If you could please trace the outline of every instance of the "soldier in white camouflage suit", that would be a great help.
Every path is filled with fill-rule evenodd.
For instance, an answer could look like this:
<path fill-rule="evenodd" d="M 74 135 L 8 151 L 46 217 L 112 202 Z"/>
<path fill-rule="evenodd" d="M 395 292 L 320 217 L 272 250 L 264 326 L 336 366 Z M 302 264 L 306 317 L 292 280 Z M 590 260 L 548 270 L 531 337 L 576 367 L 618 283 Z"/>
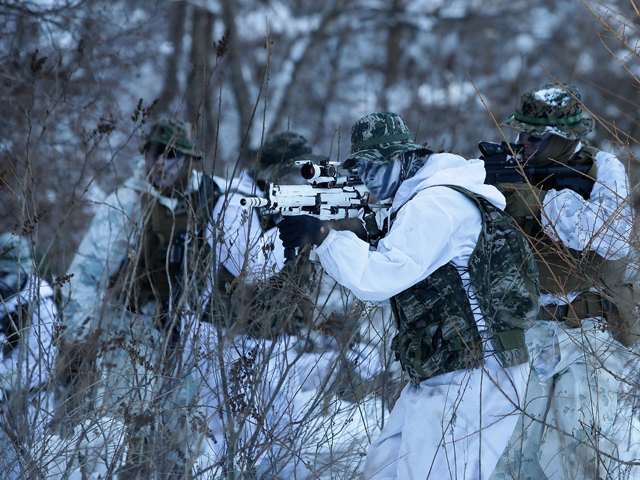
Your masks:
<path fill-rule="evenodd" d="M 315 249 L 325 270 L 360 299 L 375 302 L 390 300 L 399 331 L 392 344 L 398 360 L 411 379 L 395 405 L 379 438 L 369 448 L 364 474 L 365 479 L 486 479 L 491 473 L 516 422 L 529 368 L 523 333 L 537 314 L 537 270 L 523 235 L 518 234 L 511 219 L 502 212 L 506 202 L 498 190 L 484 183 L 484 163 L 450 154 L 434 154 L 427 148 L 413 142 L 405 122 L 398 114 L 384 112 L 367 115 L 356 122 L 351 131 L 351 155 L 342 167 L 357 167 L 361 179 L 378 200 L 393 198 L 387 235 L 373 249 L 350 231 L 338 231 L 310 216 L 286 217 L 278 225 L 285 248 L 311 243 L 320 246 Z"/>
<path fill-rule="evenodd" d="M 588 173 L 580 178 L 589 179 L 590 191 L 579 190 L 578 181 L 570 188 L 559 188 L 552 177 L 537 185 L 497 185 L 507 196 L 507 211 L 529 235 L 540 272 L 541 308 L 539 318 L 526 335 L 533 367 L 528 387 L 526 409 L 491 479 L 555 480 L 616 478 L 616 463 L 610 456 L 617 458 L 615 420 L 618 409 L 619 380 L 628 357 L 626 348 L 637 341 L 639 330 L 632 309 L 632 288 L 624 278 L 632 224 L 628 179 L 623 165 L 615 156 L 588 145 L 583 137 L 593 130 L 594 121 L 584 117 L 578 89 L 573 85 L 546 84 L 538 87 L 522 95 L 520 106 L 502 125 L 519 131 L 516 143 L 524 144 L 528 165 L 537 167 L 561 164 L 592 166 Z"/>
<path fill-rule="evenodd" d="M 193 140 L 190 123 L 170 119 L 157 121 L 151 128 L 143 147 L 144 158 L 137 165 L 134 175 L 107 197 L 98 210 L 68 270 L 73 276 L 65 290 L 65 343 L 67 349 L 82 356 L 79 372 L 86 371 L 91 362 L 97 374 L 88 384 L 87 390 L 78 392 L 78 413 L 112 417 L 125 420 L 131 440 L 128 450 L 127 465 L 132 468 L 154 468 L 165 474 L 191 454 L 185 440 L 196 389 L 192 379 L 182 376 L 181 353 L 185 335 L 196 319 L 190 310 L 195 287 L 202 281 L 197 278 L 204 270 L 200 253 L 203 240 L 198 235 L 203 232 L 220 189 L 213 178 L 199 172 L 201 156 Z M 154 440 L 145 439 L 146 432 L 154 432 Z M 186 426 L 176 427 L 176 422 Z"/>

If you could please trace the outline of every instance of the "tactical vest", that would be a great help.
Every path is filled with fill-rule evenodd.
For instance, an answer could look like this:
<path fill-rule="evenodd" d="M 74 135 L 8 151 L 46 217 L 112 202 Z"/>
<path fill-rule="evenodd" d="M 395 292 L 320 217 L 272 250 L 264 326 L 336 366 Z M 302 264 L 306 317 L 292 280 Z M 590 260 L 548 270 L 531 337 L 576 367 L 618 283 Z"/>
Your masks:
<path fill-rule="evenodd" d="M 127 258 L 117 273 L 111 277 L 110 286 L 118 296 L 128 292 L 129 303 L 128 308 L 132 311 L 137 311 L 151 301 L 156 301 L 161 310 L 166 310 L 169 298 L 173 295 L 179 294 L 188 274 L 194 274 L 198 276 L 195 282 L 195 297 L 203 290 L 202 273 L 206 270 L 202 262 L 206 256 L 208 246 L 204 238 L 204 231 L 216 201 L 223 193 L 210 176 L 203 175 L 200 189 L 186 196 L 176 192 L 170 200 L 177 201 L 175 208 L 171 209 L 161 203 L 158 198 L 148 193 L 143 194 L 141 200 L 142 211 L 145 219 L 138 255 L 134 258 Z M 183 272 L 185 256 L 187 261 L 187 270 Z M 192 250 L 185 252 L 185 244 L 189 245 Z"/>
<path fill-rule="evenodd" d="M 507 211 L 528 235 L 539 271 L 539 285 L 542 293 L 562 294 L 576 292 L 584 292 L 568 306 L 549 306 L 541 308 L 539 319 L 565 321 L 569 327 L 577 327 L 582 319 L 597 317 L 607 318 L 616 338 L 624 344 L 635 343 L 637 338 L 632 339 L 627 335 L 640 333 L 636 324 L 635 314 L 622 304 L 632 304 L 633 292 L 631 286 L 624 283 L 627 262 L 623 260 L 606 260 L 594 251 L 577 251 L 552 240 L 541 228 L 541 218 L 521 217 L 513 215 L 507 206 Z M 596 147 L 585 146 L 568 161 L 568 165 L 589 163 L 593 166 L 588 175 L 595 180 L 597 167 L 594 159 L 599 151 Z M 545 190 L 557 188 L 552 178 L 537 186 Z M 593 289 L 605 293 L 589 292 Z M 501 185 L 497 185 L 498 190 L 502 190 Z"/>
<path fill-rule="evenodd" d="M 516 228 L 512 219 L 485 199 L 457 186 L 448 186 L 465 195 L 476 203 L 482 215 L 482 230 L 468 264 L 468 273 L 495 352 L 504 368 L 528 362 L 528 353 L 524 339 L 524 330 L 528 328 L 538 313 L 538 271 L 526 239 Z M 484 364 L 485 354 L 483 345 L 460 273 L 451 262 L 434 271 L 429 277 L 393 297 L 391 301 L 399 332 L 393 340 L 392 348 L 414 385 L 435 376 L 454 371 L 475 368 Z"/>

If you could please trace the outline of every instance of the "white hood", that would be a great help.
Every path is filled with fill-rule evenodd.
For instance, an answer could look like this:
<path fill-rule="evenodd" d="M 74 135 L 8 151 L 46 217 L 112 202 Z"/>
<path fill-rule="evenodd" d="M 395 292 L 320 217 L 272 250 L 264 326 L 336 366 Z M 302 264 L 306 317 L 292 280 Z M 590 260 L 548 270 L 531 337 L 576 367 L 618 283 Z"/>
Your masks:
<path fill-rule="evenodd" d="M 494 186 L 484 184 L 486 174 L 483 161 L 478 159 L 467 160 L 459 156 L 451 154 L 433 154 L 427 158 L 425 165 L 411 178 L 404 181 L 399 188 L 393 200 L 391 212 L 397 211 L 403 205 L 421 191 L 429 187 L 441 185 L 453 185 L 461 187 L 485 198 L 499 209 L 504 210 L 506 203 L 504 196 Z"/>

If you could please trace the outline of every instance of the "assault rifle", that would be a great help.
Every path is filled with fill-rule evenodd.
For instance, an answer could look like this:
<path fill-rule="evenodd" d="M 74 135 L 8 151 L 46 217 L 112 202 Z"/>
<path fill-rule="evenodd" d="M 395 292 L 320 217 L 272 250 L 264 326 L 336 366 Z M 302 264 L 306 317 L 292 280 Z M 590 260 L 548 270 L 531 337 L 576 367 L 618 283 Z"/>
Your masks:
<path fill-rule="evenodd" d="M 301 165 L 301 176 L 308 181 L 308 185 L 280 185 L 268 182 L 264 198 L 256 197 L 244 197 L 241 201 L 241 205 L 249 207 L 262 208 L 270 214 L 279 213 L 286 216 L 303 215 L 309 215 L 314 216 L 321 220 L 335 220 L 352 217 L 349 212 L 364 211 L 364 220 L 370 241 L 375 241 L 380 235 L 375 218 L 375 213 L 371 208 L 388 208 L 388 205 L 375 204 L 369 205 L 369 193 L 357 175 L 350 175 L 343 179 L 338 177 L 338 162 L 331 162 L 326 159 L 320 161 L 318 165 L 308 161 L 296 161 L 296 165 Z M 285 258 L 290 259 L 295 257 L 295 249 L 285 249 Z"/>
<path fill-rule="evenodd" d="M 569 166 L 561 165 L 553 165 L 541 167 L 525 166 L 524 161 L 524 145 L 504 142 L 500 144 L 488 142 L 480 142 L 478 146 L 482 155 L 479 159 L 484 160 L 486 173 L 485 184 L 496 185 L 502 183 L 529 183 L 536 185 L 547 180 L 553 180 L 557 189 L 568 188 L 577 192 L 584 198 L 588 200 L 595 181 L 586 175 L 591 168 L 589 164 L 574 164 Z"/>

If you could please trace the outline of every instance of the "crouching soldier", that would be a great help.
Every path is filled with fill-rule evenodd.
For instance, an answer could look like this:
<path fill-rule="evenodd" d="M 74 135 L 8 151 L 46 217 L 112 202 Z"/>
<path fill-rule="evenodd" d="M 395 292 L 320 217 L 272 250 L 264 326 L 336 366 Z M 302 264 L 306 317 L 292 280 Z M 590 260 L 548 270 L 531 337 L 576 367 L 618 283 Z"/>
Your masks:
<path fill-rule="evenodd" d="M 517 233 L 511 219 L 502 211 L 506 201 L 496 188 L 483 184 L 485 176 L 482 162 L 462 158 L 451 154 L 433 154 L 429 149 L 413 142 L 404 120 L 396 113 L 372 113 L 358 120 L 351 130 L 351 155 L 343 165 L 347 168 L 357 167 L 361 178 L 377 200 L 393 199 L 388 232 L 374 250 L 350 231 L 335 231 L 310 216 L 286 217 L 278 225 L 285 248 L 313 242 L 325 271 L 361 299 L 376 302 L 390 299 L 399 330 L 392 347 L 411 381 L 402 392 L 379 438 L 370 446 L 363 478 L 374 479 L 486 479 L 493 469 L 516 422 L 529 371 L 524 333 L 537 313 L 537 270 L 524 238 Z"/>

